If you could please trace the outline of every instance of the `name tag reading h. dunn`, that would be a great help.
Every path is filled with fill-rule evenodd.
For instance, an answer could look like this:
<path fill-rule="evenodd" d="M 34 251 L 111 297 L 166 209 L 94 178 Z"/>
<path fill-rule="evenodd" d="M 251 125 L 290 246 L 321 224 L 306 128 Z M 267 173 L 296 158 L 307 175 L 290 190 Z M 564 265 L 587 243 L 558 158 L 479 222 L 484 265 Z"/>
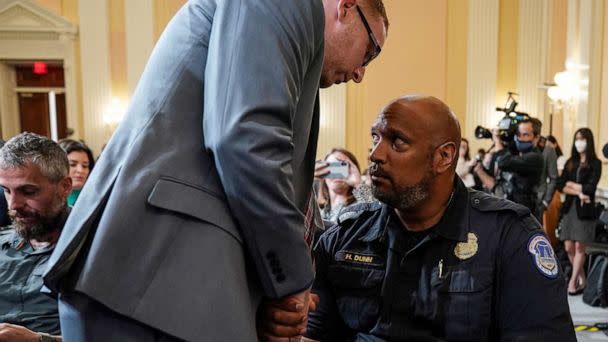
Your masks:
<path fill-rule="evenodd" d="M 335 256 L 335 260 L 341 262 L 352 263 L 357 264 L 379 266 L 383 265 L 383 263 L 377 255 L 367 254 L 363 254 L 355 252 L 347 251 L 338 251 Z"/>

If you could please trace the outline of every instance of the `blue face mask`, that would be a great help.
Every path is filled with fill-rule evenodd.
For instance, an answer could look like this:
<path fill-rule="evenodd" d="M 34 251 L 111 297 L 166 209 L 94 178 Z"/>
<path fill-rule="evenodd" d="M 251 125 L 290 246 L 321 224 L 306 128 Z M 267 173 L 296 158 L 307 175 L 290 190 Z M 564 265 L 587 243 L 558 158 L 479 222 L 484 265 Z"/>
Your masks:
<path fill-rule="evenodd" d="M 517 138 L 519 137 L 515 136 L 514 139 L 515 144 L 518 151 L 521 152 L 525 152 L 523 153 L 530 151 L 534 146 L 533 147 L 533 142 L 529 141 L 530 142 L 522 142 Z"/>

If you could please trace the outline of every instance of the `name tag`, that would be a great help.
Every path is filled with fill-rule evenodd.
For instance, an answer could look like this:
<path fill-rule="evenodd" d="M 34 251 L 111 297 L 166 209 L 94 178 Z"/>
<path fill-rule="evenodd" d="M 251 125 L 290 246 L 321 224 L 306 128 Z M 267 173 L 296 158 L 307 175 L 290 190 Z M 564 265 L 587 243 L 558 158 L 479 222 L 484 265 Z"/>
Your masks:
<path fill-rule="evenodd" d="M 346 251 L 340 251 L 336 253 L 335 258 L 336 261 L 350 263 L 368 265 L 379 266 L 383 265 L 383 263 L 378 256 L 369 254 L 363 254 L 354 252 Z"/>

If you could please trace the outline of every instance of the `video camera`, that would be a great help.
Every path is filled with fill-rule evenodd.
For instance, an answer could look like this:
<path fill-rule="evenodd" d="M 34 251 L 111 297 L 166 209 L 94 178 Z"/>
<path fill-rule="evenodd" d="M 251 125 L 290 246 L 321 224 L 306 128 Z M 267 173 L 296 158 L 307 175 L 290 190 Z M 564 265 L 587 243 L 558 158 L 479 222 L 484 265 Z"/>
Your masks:
<path fill-rule="evenodd" d="M 499 133 L 498 134 L 503 143 L 507 146 L 511 146 L 515 137 L 519 123 L 530 119 L 529 115 L 526 113 L 516 111 L 515 109 L 519 103 L 512 97 L 519 94 L 512 92 L 508 92 L 508 98 L 505 104 L 504 108 L 497 107 L 496 110 L 504 112 L 505 116 L 499 121 L 498 126 Z M 475 137 L 478 139 L 492 139 L 492 131 L 489 129 L 478 125 L 475 130 Z"/>

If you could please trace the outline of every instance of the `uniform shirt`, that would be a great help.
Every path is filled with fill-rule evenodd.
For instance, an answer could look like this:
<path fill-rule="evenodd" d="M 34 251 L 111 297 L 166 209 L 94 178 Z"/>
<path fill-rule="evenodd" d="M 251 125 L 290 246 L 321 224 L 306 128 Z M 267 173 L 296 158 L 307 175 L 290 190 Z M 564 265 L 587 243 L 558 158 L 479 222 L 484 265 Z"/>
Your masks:
<path fill-rule="evenodd" d="M 568 306 L 564 279 L 551 247 L 529 210 L 519 205 L 479 192 L 466 189 L 457 177 L 453 197 L 440 222 L 426 233 L 409 233 L 402 225 L 391 207 L 381 203 L 356 205 L 350 209 L 358 213 L 323 233 L 315 249 L 317 274 L 312 291 L 321 297 L 316 311 L 310 314 L 306 337 L 325 341 L 576 341 Z"/>
<path fill-rule="evenodd" d="M 59 335 L 60 331 L 57 299 L 40 292 L 43 286 L 42 275 L 46 267 L 47 262 L 53 250 L 54 244 L 35 251 L 30 244 L 19 236 L 14 229 L 0 231 L 0 322 L 21 325 L 35 332 L 42 332 L 54 335 Z"/>

